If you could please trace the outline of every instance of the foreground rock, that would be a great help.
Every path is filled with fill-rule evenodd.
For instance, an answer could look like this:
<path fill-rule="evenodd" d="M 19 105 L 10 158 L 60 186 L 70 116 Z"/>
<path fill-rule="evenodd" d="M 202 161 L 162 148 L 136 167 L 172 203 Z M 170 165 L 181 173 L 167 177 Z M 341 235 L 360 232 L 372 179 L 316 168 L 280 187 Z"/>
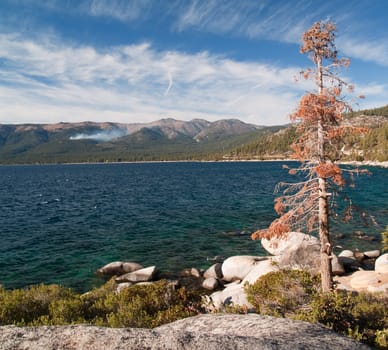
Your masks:
<path fill-rule="evenodd" d="M 11 326 L 0 327 L 0 349 L 5 350 L 18 349 L 43 350 L 52 350 L 56 349 L 71 350 L 79 349 L 90 350 L 165 349 L 226 350 L 233 349 L 258 350 L 297 349 L 358 350 L 368 349 L 370 348 L 354 340 L 339 335 L 321 325 L 253 314 L 243 315 L 219 315 L 202 315 L 181 320 L 151 330 L 127 328 L 122 329 L 97 327 L 81 325 L 77 326 L 45 327 L 28 327 L 22 328 Z"/>

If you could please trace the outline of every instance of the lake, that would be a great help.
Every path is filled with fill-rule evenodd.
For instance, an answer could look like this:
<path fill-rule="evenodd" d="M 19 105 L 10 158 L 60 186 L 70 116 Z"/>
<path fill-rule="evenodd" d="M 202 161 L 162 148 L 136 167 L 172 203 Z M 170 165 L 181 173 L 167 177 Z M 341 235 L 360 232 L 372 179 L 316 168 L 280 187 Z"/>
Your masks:
<path fill-rule="evenodd" d="M 39 283 L 57 283 L 83 291 L 103 283 L 95 274 L 95 270 L 109 262 L 118 260 L 135 261 L 145 265 L 155 265 L 163 271 L 176 272 L 187 267 L 205 268 L 211 265 L 210 259 L 215 256 L 248 255 L 265 255 L 259 241 L 250 241 L 250 234 L 257 229 L 267 227 L 276 216 L 273 209 L 274 187 L 280 181 L 294 180 L 282 167 L 282 162 L 167 162 L 161 163 L 94 164 L 56 165 L 0 166 L 0 213 L 1 233 L 0 256 L 0 283 L 7 288 L 17 288 Z M 380 234 L 388 223 L 388 169 L 372 167 L 372 175 L 356 177 L 356 187 L 347 191 L 362 211 L 370 212 L 379 225 L 366 227 L 359 220 L 350 224 L 332 223 L 332 234 L 343 233 L 347 236 L 336 243 L 348 248 L 371 249 L 380 248 Z M 355 235 L 358 230 L 376 239 L 373 241 L 359 240 Z"/>

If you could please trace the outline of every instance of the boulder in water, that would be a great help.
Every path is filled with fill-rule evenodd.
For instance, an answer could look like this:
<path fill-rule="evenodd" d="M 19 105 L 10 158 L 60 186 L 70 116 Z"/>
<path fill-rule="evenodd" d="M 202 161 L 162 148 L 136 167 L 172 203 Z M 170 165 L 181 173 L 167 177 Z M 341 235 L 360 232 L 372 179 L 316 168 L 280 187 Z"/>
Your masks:
<path fill-rule="evenodd" d="M 223 278 L 222 269 L 222 264 L 220 263 L 216 263 L 209 267 L 204 273 L 204 278 L 208 278 L 213 277 L 218 279 L 222 279 Z"/>
<path fill-rule="evenodd" d="M 201 277 L 201 273 L 198 269 L 193 267 L 194 268 L 188 268 L 181 271 L 181 276 L 192 277 L 199 278 Z"/>
<path fill-rule="evenodd" d="M 143 266 L 135 262 L 127 262 L 115 261 L 117 262 L 112 262 L 108 264 L 97 270 L 97 273 L 100 274 L 108 276 L 120 275 L 138 270 L 144 268 Z"/>
<path fill-rule="evenodd" d="M 141 282 L 145 282 L 152 281 L 156 273 L 156 266 L 152 266 L 150 267 L 144 268 L 136 271 L 127 273 L 121 276 L 116 278 L 115 280 L 117 283 L 128 282 L 136 283 Z"/>
<path fill-rule="evenodd" d="M 371 259 L 375 259 L 379 257 L 381 253 L 380 250 L 370 250 L 372 251 L 367 251 L 363 253 L 365 257 Z"/>
<path fill-rule="evenodd" d="M 213 291 L 214 290 L 219 286 L 219 281 L 214 277 L 211 277 L 207 278 L 203 281 L 202 286 L 205 289 Z"/>

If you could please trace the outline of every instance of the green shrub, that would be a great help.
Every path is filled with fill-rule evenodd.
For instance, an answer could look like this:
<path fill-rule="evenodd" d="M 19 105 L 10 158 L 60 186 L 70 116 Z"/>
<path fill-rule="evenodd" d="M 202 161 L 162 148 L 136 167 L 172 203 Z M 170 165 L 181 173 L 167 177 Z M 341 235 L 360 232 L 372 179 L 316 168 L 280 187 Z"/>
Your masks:
<path fill-rule="evenodd" d="M 320 293 L 319 288 L 319 278 L 310 276 L 308 272 L 289 270 L 276 271 L 263 276 L 255 284 L 246 286 L 248 301 L 252 303 L 258 313 L 267 315 L 287 317 L 325 325 L 337 332 L 381 349 L 388 349 L 388 296 L 383 294 L 359 293 L 335 290 L 329 293 Z"/>
<path fill-rule="evenodd" d="M 34 325 L 60 325 L 80 323 L 86 323 L 104 326 L 117 327 L 154 327 L 186 317 L 200 313 L 200 296 L 188 291 L 184 288 L 175 289 L 173 285 L 167 281 L 160 281 L 150 285 L 136 286 L 122 290 L 119 294 L 115 290 L 115 284 L 113 280 L 103 286 L 81 295 L 75 293 L 69 289 L 55 285 L 47 286 L 43 285 L 33 286 L 27 289 L 20 289 L 9 291 L 0 288 L 0 325 L 12 324 L 21 326 Z"/>
<path fill-rule="evenodd" d="M 318 276 L 312 277 L 307 271 L 291 270 L 282 270 L 275 272 L 271 272 L 263 276 L 253 284 L 245 286 L 248 300 L 255 308 L 258 313 L 266 315 L 279 316 L 285 316 L 294 313 L 297 309 L 305 307 L 310 301 L 320 283 Z"/>
<path fill-rule="evenodd" d="M 57 300 L 50 303 L 49 310 L 49 318 L 48 322 L 53 325 L 61 325 L 70 324 L 85 323 L 85 310 L 84 305 L 79 295 L 74 295 L 72 298 Z"/>
<path fill-rule="evenodd" d="M 199 310 L 200 297 L 189 293 L 184 287 L 177 290 L 167 281 L 159 281 L 150 285 L 142 285 L 124 289 L 119 293 L 107 293 L 99 297 L 91 307 L 96 317 L 96 323 L 100 325 L 115 327 L 143 327 L 150 328 L 182 318 L 197 314 Z"/>
<path fill-rule="evenodd" d="M 308 311 L 299 312 L 297 318 L 311 322 L 319 322 L 329 327 L 339 333 L 349 336 L 366 343 L 384 348 L 387 339 L 388 319 L 388 296 L 384 295 L 365 293 L 354 293 L 343 291 L 335 291 L 330 293 L 315 295 Z"/>
<path fill-rule="evenodd" d="M 0 325 L 12 324 L 24 326 L 27 325 L 34 325 L 40 319 L 44 320 L 44 325 L 46 323 L 50 308 L 51 303 L 70 298 L 74 293 L 69 289 L 55 285 L 39 285 L 24 289 L 18 289 L 10 291 L 6 291 L 5 289 L 0 289 Z"/>
<path fill-rule="evenodd" d="M 375 345 L 379 348 L 384 349 L 388 349 L 388 329 L 382 329 L 384 330 L 380 330 L 376 331 Z"/>

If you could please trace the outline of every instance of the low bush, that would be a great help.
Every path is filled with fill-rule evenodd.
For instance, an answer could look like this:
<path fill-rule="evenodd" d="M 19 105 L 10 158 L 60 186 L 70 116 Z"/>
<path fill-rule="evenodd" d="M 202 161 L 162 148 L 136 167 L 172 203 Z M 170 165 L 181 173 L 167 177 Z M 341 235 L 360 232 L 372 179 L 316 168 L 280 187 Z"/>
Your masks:
<path fill-rule="evenodd" d="M 387 346 L 386 342 L 388 335 L 388 297 L 384 295 L 365 293 L 355 293 L 344 291 L 335 291 L 330 293 L 316 295 L 311 302 L 309 310 L 305 310 L 297 314 L 296 318 L 312 322 L 318 322 L 327 326 L 335 331 L 344 335 L 349 336 L 363 342 L 383 348 Z"/>
<path fill-rule="evenodd" d="M 296 310 L 302 308 L 310 303 L 314 294 L 316 293 L 320 281 L 318 276 L 311 276 L 307 271 L 291 270 L 282 270 L 275 272 L 271 272 L 261 277 L 255 284 L 245 286 L 248 300 L 255 308 L 257 313 L 266 315 L 286 317 L 291 314 L 294 314 Z"/>
<path fill-rule="evenodd" d="M 19 326 L 42 325 L 62 325 L 80 323 L 85 323 L 103 326 L 118 327 L 146 327 L 150 328 L 200 313 L 200 296 L 188 291 L 184 288 L 177 289 L 167 281 L 160 281 L 150 285 L 134 286 L 123 290 L 119 293 L 115 292 L 114 282 L 110 281 L 102 287 L 82 295 L 75 293 L 70 289 L 55 285 L 41 285 L 28 288 L 8 291 L 0 288 L 0 325 L 14 324 Z"/>
<path fill-rule="evenodd" d="M 37 286 L 33 286 L 27 289 L 19 289 L 8 291 L 2 288 L 0 290 L 0 325 L 10 324 L 21 325 L 33 325 L 42 323 L 46 324 L 47 317 L 50 313 L 51 305 L 61 300 L 68 300 L 74 297 L 73 292 L 69 289 L 54 285 L 39 285 Z"/>
<path fill-rule="evenodd" d="M 329 293 L 322 293 L 319 289 L 319 279 L 303 271 L 283 270 L 277 272 L 273 272 L 263 276 L 255 283 L 246 287 L 248 299 L 260 314 L 284 317 L 323 324 L 337 332 L 381 349 L 388 349 L 388 296 L 384 294 L 358 293 L 336 290 Z"/>
<path fill-rule="evenodd" d="M 86 296 L 87 303 L 91 303 L 90 309 L 95 317 L 93 323 L 100 325 L 114 327 L 142 327 L 151 328 L 183 318 L 191 316 L 199 313 L 200 296 L 188 291 L 184 288 L 177 289 L 167 281 L 160 281 L 150 285 L 145 285 L 135 286 L 123 290 L 119 293 L 106 293 L 102 295 L 95 296 L 93 292 Z"/>

